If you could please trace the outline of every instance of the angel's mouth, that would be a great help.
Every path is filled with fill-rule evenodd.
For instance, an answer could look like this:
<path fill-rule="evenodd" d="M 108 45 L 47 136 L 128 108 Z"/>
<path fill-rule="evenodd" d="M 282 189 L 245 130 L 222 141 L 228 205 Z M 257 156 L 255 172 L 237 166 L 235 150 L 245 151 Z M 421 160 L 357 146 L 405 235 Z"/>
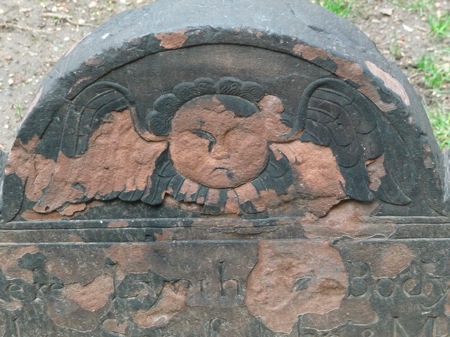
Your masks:
<path fill-rule="evenodd" d="M 216 169 L 215 167 L 213 171 L 230 171 L 228 168 L 224 167 L 217 167 Z"/>
<path fill-rule="evenodd" d="M 225 172 L 227 176 L 228 179 L 230 180 L 234 180 L 234 175 L 232 171 L 228 168 L 224 167 L 218 167 L 214 169 L 213 172 L 219 171 L 220 172 Z"/>

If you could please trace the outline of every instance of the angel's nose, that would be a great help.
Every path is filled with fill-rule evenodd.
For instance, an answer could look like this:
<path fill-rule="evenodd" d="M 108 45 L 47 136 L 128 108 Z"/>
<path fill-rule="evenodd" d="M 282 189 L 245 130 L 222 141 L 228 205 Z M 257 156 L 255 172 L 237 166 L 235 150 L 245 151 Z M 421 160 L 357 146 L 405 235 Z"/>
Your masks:
<path fill-rule="evenodd" d="M 225 145 L 223 141 L 219 141 L 213 145 L 211 152 L 211 155 L 214 159 L 221 160 L 230 158 L 230 149 Z"/>

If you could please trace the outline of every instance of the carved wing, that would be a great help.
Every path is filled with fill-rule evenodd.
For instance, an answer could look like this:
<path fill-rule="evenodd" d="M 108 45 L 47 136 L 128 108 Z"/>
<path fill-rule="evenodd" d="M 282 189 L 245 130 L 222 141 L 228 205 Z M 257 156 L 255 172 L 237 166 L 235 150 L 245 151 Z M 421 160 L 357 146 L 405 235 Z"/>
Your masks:
<path fill-rule="evenodd" d="M 380 118 L 381 111 L 362 94 L 350 85 L 341 80 L 328 78 L 317 80 L 308 86 L 302 95 L 299 106 L 293 132 L 303 129 L 300 140 L 304 142 L 311 142 L 318 145 L 327 146 L 331 148 L 345 182 L 345 190 L 348 196 L 354 199 L 362 201 L 371 201 L 375 197 L 385 202 L 400 205 L 408 204 L 411 200 L 406 196 L 390 173 L 383 164 L 386 154 L 386 149 L 381 132 L 380 124 L 385 122 Z M 371 164 L 379 166 L 371 179 L 369 175 Z"/>
<path fill-rule="evenodd" d="M 134 108 L 135 103 L 129 91 L 124 87 L 114 83 L 108 82 L 95 83 L 88 87 L 78 95 L 69 107 L 69 109 L 64 126 L 61 144 L 61 151 L 70 157 L 81 155 L 87 150 L 89 140 L 93 133 L 102 123 L 106 115 L 112 111 L 122 111 L 128 108 Z"/>
<path fill-rule="evenodd" d="M 155 161 L 167 146 L 166 142 L 157 141 L 150 143 L 149 133 L 141 128 L 136 111 L 134 98 L 126 88 L 118 84 L 109 82 L 99 82 L 91 85 L 82 91 L 69 105 L 62 134 L 60 146 L 60 152 L 54 167 L 54 171 L 48 185 L 44 188 L 43 193 L 33 209 L 38 212 L 46 213 L 62 208 L 71 203 L 82 203 L 93 199 L 106 200 L 117 198 L 128 201 L 133 201 L 148 197 L 151 183 L 151 175 L 155 168 Z"/>

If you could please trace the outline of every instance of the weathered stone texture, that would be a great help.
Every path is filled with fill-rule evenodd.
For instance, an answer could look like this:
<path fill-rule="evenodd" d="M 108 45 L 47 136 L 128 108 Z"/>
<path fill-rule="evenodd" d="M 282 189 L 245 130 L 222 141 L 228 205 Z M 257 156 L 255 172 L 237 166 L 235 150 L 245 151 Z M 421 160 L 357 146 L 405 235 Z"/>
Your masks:
<path fill-rule="evenodd" d="M 364 34 L 344 20 L 307 1 L 246 1 L 160 0 L 148 6 L 119 15 L 81 41 L 61 59 L 43 83 L 18 134 L 7 163 L 0 152 L 1 183 L 3 187 L 0 232 L 0 336 L 117 337 L 168 336 L 241 337 L 301 337 L 447 336 L 450 330 L 450 279 L 449 160 L 440 153 L 420 100 L 400 70 L 383 58 Z"/>

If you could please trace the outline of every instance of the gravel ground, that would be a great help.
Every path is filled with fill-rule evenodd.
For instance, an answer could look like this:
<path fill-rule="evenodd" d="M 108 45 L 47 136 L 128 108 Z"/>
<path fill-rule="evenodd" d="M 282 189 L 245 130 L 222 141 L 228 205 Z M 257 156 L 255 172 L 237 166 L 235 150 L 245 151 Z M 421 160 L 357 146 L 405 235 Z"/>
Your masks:
<path fill-rule="evenodd" d="M 117 13 L 142 6 L 150 2 L 143 0 L 110 0 L 104 1 L 82 0 L 53 1 L 43 0 L 0 0 L 0 41 L 2 46 L 0 53 L 0 149 L 8 152 L 28 106 L 32 100 L 42 79 L 60 57 L 85 35 Z M 437 44 L 431 38 L 427 22 L 417 12 L 400 8 L 381 0 L 360 1 L 355 6 L 349 19 L 364 31 L 375 42 L 382 53 L 395 62 L 405 71 L 413 84 L 426 102 L 435 101 L 435 94 L 425 89 L 423 81 L 415 66 L 419 58 L 427 51 L 433 51 Z M 450 11 L 449 1 L 440 1 L 435 4 L 436 11 Z M 450 104 L 449 96 L 445 94 L 437 99 Z M 449 41 L 440 41 L 444 44 Z"/>
<path fill-rule="evenodd" d="M 75 44 L 95 28 L 119 12 L 145 5 L 149 1 L 139 0 L 130 1 L 118 0 L 103 1 L 81 0 L 55 1 L 40 0 L 0 0 L 0 42 L 2 46 L 0 53 L 0 149 L 8 152 L 11 147 L 18 129 L 29 105 L 33 99 L 43 78 L 58 60 L 62 56 Z"/>

